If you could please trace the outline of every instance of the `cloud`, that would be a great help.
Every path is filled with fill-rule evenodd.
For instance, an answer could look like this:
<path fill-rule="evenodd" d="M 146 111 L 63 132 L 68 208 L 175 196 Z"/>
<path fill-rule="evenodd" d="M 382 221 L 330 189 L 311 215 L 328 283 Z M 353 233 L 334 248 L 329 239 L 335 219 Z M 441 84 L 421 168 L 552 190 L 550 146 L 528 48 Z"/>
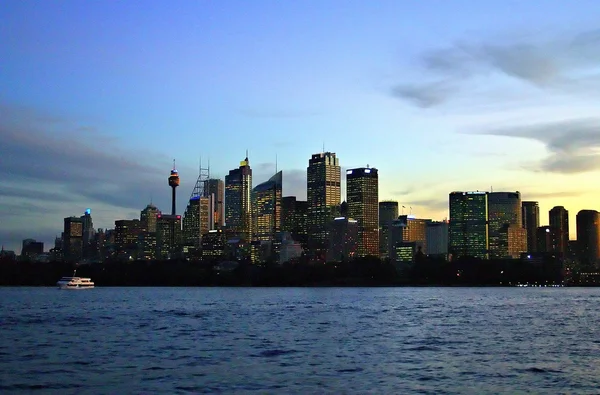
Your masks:
<path fill-rule="evenodd" d="M 62 228 L 62 214 L 47 208 L 60 206 L 72 213 L 82 213 L 86 207 L 104 207 L 112 209 L 98 213 L 93 220 L 102 227 L 113 225 L 117 215 L 139 211 L 153 197 L 164 196 L 164 207 L 168 206 L 169 193 L 165 192 L 170 160 L 159 155 L 142 156 L 138 153 L 121 149 L 117 140 L 102 133 L 92 126 L 84 125 L 31 110 L 0 104 L 0 185 L 0 200 L 19 202 L 8 212 L 0 212 L 3 227 L 17 229 L 19 214 L 28 215 L 40 205 L 46 209 L 36 221 L 36 227 L 50 216 L 58 231 Z M 164 164 L 161 168 L 148 162 Z"/>
<path fill-rule="evenodd" d="M 546 146 L 549 154 L 542 162 L 526 165 L 530 170 L 554 173 L 569 174 L 588 172 L 600 169 L 600 118 L 583 118 L 554 122 L 540 123 L 492 129 L 477 134 L 528 139 L 542 143 Z"/>
<path fill-rule="evenodd" d="M 597 66 L 600 59 L 600 30 L 592 30 L 574 34 L 565 34 L 549 39 L 538 36 L 525 39 L 512 39 L 480 41 L 470 40 L 424 53 L 419 60 L 422 82 L 400 82 L 391 87 L 391 95 L 422 107 L 432 107 L 446 102 L 469 86 L 477 88 L 486 83 L 490 75 L 498 74 L 539 89 L 572 92 L 584 90 L 590 91 L 589 83 L 593 83 L 597 88 L 600 81 Z M 475 79 L 481 77 L 481 82 Z"/>
<path fill-rule="evenodd" d="M 527 200 L 543 199 L 550 198 L 575 197 L 578 197 L 583 195 L 586 193 L 581 191 L 557 192 L 532 192 L 528 191 L 527 194 L 527 199 L 522 196 L 522 199 L 526 201 Z"/>

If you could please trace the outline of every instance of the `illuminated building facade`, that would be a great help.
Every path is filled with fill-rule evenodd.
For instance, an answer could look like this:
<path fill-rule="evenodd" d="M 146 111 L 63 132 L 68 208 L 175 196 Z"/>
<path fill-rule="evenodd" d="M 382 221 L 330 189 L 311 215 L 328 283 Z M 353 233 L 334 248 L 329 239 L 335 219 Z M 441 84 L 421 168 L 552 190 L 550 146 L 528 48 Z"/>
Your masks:
<path fill-rule="evenodd" d="M 600 257 L 600 214 L 595 210 L 580 210 L 576 216 L 577 236 L 577 245 L 580 257 L 581 263 L 596 265 Z"/>
<path fill-rule="evenodd" d="M 488 247 L 488 196 L 487 192 L 454 192 L 450 193 L 449 198 L 450 224 L 449 222 L 449 253 L 452 257 L 452 259 L 467 256 L 485 259 L 489 258 Z"/>
<path fill-rule="evenodd" d="M 421 219 L 411 215 L 402 215 L 398 217 L 398 222 L 394 225 L 402 227 L 402 242 L 408 243 L 411 242 L 417 242 L 424 254 L 427 253 L 427 226 L 431 223 L 431 219 Z"/>
<path fill-rule="evenodd" d="M 389 226 L 391 222 L 397 219 L 399 215 L 398 202 L 394 201 L 383 201 L 379 203 L 379 222 L 380 258 L 384 259 L 389 257 L 388 245 L 389 239 Z"/>
<path fill-rule="evenodd" d="M 307 219 L 309 232 L 308 239 L 309 248 L 316 256 L 322 256 L 324 251 L 327 249 L 328 229 L 330 223 L 335 217 L 338 211 L 341 200 L 341 167 L 335 153 L 329 152 L 315 153 L 309 160 L 309 164 L 307 168 L 307 196 L 308 208 Z"/>
<path fill-rule="evenodd" d="M 549 226 L 555 229 L 557 233 L 558 237 L 558 242 L 557 249 L 556 253 L 562 257 L 565 255 L 568 250 L 569 240 L 569 226 L 568 211 L 562 206 L 556 206 L 549 211 Z"/>
<path fill-rule="evenodd" d="M 378 189 L 378 170 L 375 168 L 358 168 L 347 170 L 346 175 L 346 192 L 349 216 L 358 222 L 359 232 L 359 238 L 357 255 L 361 257 L 369 255 L 374 256 L 379 256 L 379 212 Z"/>
<path fill-rule="evenodd" d="M 206 260 L 219 260 L 225 257 L 225 253 L 227 241 L 225 233 L 222 229 L 214 229 L 203 235 L 202 242 L 202 258 Z"/>
<path fill-rule="evenodd" d="M 521 197 L 519 192 L 491 192 L 487 194 L 488 200 L 488 234 L 489 258 L 506 258 L 510 257 L 508 250 L 508 241 L 504 229 L 506 225 L 515 225 L 522 228 L 522 214 Z"/>
<path fill-rule="evenodd" d="M 138 245 L 138 241 L 142 232 L 141 220 L 136 219 L 130 220 L 119 220 L 115 221 L 114 237 L 115 251 L 117 257 L 123 258 L 123 257 L 127 258 L 131 257 L 135 259 L 137 257 Z"/>
<path fill-rule="evenodd" d="M 64 219 L 63 244 L 63 256 L 66 261 L 76 261 L 82 259 L 83 255 L 83 219 L 80 217 L 68 217 Z"/>
<path fill-rule="evenodd" d="M 225 223 L 225 188 L 223 180 L 219 179 L 209 179 L 205 181 L 204 190 L 207 195 L 214 195 L 214 212 L 213 217 L 214 221 L 214 225 L 212 229 L 219 229 L 223 227 Z"/>
<path fill-rule="evenodd" d="M 157 215 L 161 213 L 158 208 L 152 204 L 148 204 L 140 213 L 140 224 L 143 232 L 155 233 L 156 229 Z"/>
<path fill-rule="evenodd" d="M 157 219 L 156 246 L 157 250 L 156 257 L 158 259 L 169 259 L 174 258 L 179 251 L 179 248 L 182 243 L 181 215 L 170 215 L 158 214 Z"/>
<path fill-rule="evenodd" d="M 250 167 L 248 157 L 246 157 L 240 164 L 239 168 L 231 170 L 225 178 L 225 223 L 228 235 L 236 236 L 248 241 L 250 241 L 253 234 L 251 194 L 252 190 L 252 170 Z"/>
<path fill-rule="evenodd" d="M 523 227 L 526 231 L 527 245 L 527 252 L 537 252 L 537 239 L 536 237 L 537 229 L 540 225 L 539 203 L 536 201 L 522 201 L 522 217 Z"/>
<path fill-rule="evenodd" d="M 359 242 L 359 228 L 358 221 L 345 217 L 339 217 L 330 222 L 329 239 L 329 246 L 327 250 L 327 262 L 338 262 L 343 261 L 357 257 Z"/>
<path fill-rule="evenodd" d="M 499 233 L 500 244 L 503 246 L 502 255 L 496 257 L 498 258 L 519 259 L 523 253 L 527 252 L 527 230 L 517 224 L 505 224 L 502 228 Z"/>
<path fill-rule="evenodd" d="M 279 171 L 267 181 L 260 184 L 253 189 L 253 201 L 255 225 L 255 235 L 254 240 L 274 242 L 276 234 L 281 231 L 281 215 L 282 185 L 282 171 Z"/>

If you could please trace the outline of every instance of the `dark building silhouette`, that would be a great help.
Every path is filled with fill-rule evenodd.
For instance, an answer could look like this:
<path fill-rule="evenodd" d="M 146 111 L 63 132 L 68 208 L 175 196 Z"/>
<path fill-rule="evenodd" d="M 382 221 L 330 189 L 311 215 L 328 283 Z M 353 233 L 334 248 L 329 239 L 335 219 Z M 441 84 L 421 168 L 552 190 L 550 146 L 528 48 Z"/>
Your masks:
<path fill-rule="evenodd" d="M 380 243 L 379 252 L 381 258 L 388 258 L 389 252 L 388 254 L 389 228 L 391 222 L 397 219 L 399 215 L 398 202 L 394 201 L 383 201 L 379 203 L 379 245 Z"/>
<path fill-rule="evenodd" d="M 281 228 L 283 232 L 289 232 L 293 240 L 299 242 L 305 251 L 308 247 L 308 229 L 307 225 L 308 205 L 307 201 L 303 201 L 297 200 L 295 196 L 282 197 L 281 210 Z"/>
<path fill-rule="evenodd" d="M 542 226 L 537 229 L 537 234 L 536 238 L 537 242 L 537 253 L 558 254 L 559 252 L 559 244 L 561 239 L 558 230 L 550 226 Z"/>
<path fill-rule="evenodd" d="M 556 206 L 549 211 L 549 227 L 554 228 L 557 233 L 558 237 L 558 242 L 557 249 L 556 253 L 563 257 L 567 253 L 569 241 L 569 224 L 568 211 L 562 206 Z"/>
<path fill-rule="evenodd" d="M 537 241 L 536 237 L 537 229 L 540 225 L 539 205 L 537 201 L 522 201 L 522 213 L 523 227 L 526 231 L 527 243 L 527 252 L 537 252 Z"/>
<path fill-rule="evenodd" d="M 214 179 L 212 178 L 205 181 L 204 189 L 207 195 L 214 195 L 215 199 L 214 206 L 214 212 L 213 217 L 214 221 L 214 225 L 213 229 L 219 229 L 223 227 L 225 223 L 225 188 L 223 180 L 219 179 Z"/>
<path fill-rule="evenodd" d="M 600 257 L 600 214 L 595 210 L 580 210 L 576 217 L 577 235 L 577 243 L 580 261 L 585 264 L 597 264 Z"/>
<path fill-rule="evenodd" d="M 22 245 L 21 256 L 25 257 L 29 259 L 35 259 L 39 255 L 43 254 L 44 250 L 44 242 L 38 242 L 33 239 L 26 239 L 22 241 Z"/>

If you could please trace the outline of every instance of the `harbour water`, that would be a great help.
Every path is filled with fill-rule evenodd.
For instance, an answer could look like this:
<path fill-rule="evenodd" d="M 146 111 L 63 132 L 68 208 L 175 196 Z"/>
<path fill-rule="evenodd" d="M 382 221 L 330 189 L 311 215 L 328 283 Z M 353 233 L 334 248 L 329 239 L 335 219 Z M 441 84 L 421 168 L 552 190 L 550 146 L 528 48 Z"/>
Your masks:
<path fill-rule="evenodd" d="M 600 288 L 569 288 L 99 288 L 83 291 L 60 291 L 55 288 L 0 288 L 0 394 L 28 393 L 36 389 L 43 393 L 137 394 L 142 393 L 385 393 L 478 394 L 487 393 L 596 393 L 600 392 Z"/>

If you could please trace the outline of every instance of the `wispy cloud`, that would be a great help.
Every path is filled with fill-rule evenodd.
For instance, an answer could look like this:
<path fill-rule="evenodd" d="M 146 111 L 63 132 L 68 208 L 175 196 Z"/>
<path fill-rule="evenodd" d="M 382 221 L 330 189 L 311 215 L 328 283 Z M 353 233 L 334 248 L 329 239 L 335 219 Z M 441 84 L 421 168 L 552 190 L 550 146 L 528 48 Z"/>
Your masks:
<path fill-rule="evenodd" d="M 419 60 L 421 77 L 421 82 L 400 82 L 391 87 L 390 94 L 394 97 L 402 99 L 421 107 L 431 107 L 442 104 L 469 87 L 481 89 L 481 85 L 485 86 L 486 80 L 476 81 L 479 77 L 487 78 L 495 73 L 539 89 L 571 92 L 590 91 L 590 82 L 598 89 L 600 81 L 597 64 L 600 60 L 600 30 L 592 30 L 573 34 L 564 34 L 550 39 L 537 36 L 524 39 L 478 40 L 469 39 L 444 48 L 435 49 L 423 54 Z"/>
<path fill-rule="evenodd" d="M 600 169 L 600 118 L 585 118 L 543 123 L 535 123 L 487 130 L 477 133 L 480 134 L 527 139 L 544 143 L 549 153 L 547 157 L 540 162 L 525 166 L 531 170 L 567 174 L 582 173 Z"/>
<path fill-rule="evenodd" d="M 0 211 L 1 221 L 4 228 L 16 232 L 22 229 L 19 219 L 20 215 L 31 216 L 34 211 L 41 216 L 35 220 L 37 225 L 54 223 L 58 232 L 62 227 L 62 212 L 54 212 L 49 208 L 59 205 L 71 213 L 81 213 L 87 207 L 111 207 L 111 211 L 99 212 L 94 218 L 96 226 L 112 226 L 117 215 L 124 213 L 139 212 L 151 198 L 163 195 L 168 199 L 168 193 L 162 193 L 165 188 L 169 159 L 154 155 L 150 161 L 134 152 L 126 151 L 120 148 L 117 140 L 99 131 L 94 126 L 82 125 L 54 116 L 50 116 L 31 110 L 0 104 L 0 185 L 0 197 L 6 210 Z M 159 168 L 148 163 L 165 163 L 165 168 Z"/>

